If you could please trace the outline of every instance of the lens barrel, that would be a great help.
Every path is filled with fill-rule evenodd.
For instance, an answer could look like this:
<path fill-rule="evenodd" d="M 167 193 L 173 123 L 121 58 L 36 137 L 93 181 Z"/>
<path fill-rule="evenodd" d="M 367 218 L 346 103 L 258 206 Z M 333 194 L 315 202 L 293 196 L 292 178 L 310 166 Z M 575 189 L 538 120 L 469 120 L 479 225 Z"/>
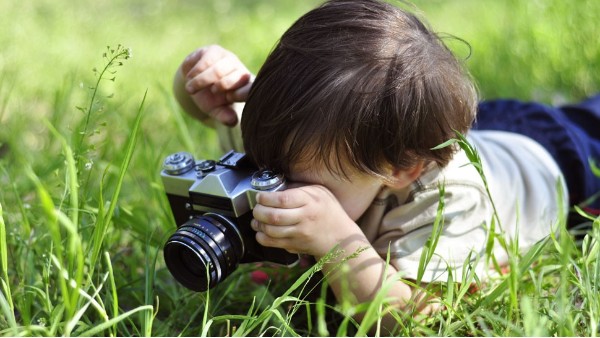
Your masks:
<path fill-rule="evenodd" d="M 175 233 L 168 239 L 164 247 L 164 258 L 168 269 L 175 279 L 189 289 L 200 292 L 205 291 L 215 286 L 235 270 L 244 253 L 244 245 L 241 235 L 234 223 L 224 216 L 213 213 L 207 213 L 201 216 L 192 218 L 179 227 Z"/>

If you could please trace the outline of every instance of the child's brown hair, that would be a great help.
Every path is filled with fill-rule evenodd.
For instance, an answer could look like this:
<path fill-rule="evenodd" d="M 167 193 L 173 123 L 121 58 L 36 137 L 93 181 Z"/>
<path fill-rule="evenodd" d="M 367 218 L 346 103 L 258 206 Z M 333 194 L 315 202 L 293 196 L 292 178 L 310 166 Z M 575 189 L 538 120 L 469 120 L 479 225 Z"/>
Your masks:
<path fill-rule="evenodd" d="M 271 53 L 257 75 L 244 109 L 241 125 L 245 152 L 261 167 L 268 167 L 288 175 L 291 165 L 303 161 L 322 163 L 332 172 L 347 174 L 346 162 L 359 172 L 385 177 L 386 168 L 407 169 L 422 161 L 433 161 L 444 167 L 451 158 L 454 150 L 450 147 L 439 150 L 430 150 L 454 136 L 454 130 L 465 133 L 474 121 L 477 99 L 476 90 L 467 72 L 441 40 L 414 15 L 387 3 L 374 0 L 336 0 L 327 2 L 304 15 L 289 28 Z"/>

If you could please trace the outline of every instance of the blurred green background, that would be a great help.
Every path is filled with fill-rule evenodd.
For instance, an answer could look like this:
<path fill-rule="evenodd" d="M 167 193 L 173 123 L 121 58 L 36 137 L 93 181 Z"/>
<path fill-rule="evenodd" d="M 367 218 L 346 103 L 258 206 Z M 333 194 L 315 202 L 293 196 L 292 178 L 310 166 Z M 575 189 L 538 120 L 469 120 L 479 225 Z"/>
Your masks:
<path fill-rule="evenodd" d="M 134 0 L 90 1 L 39 0 L 33 1 L 3 0 L 0 4 L 0 120 L 3 138 L 9 138 L 7 127 L 24 115 L 33 118 L 55 113 L 57 93 L 68 94 L 67 102 L 60 102 L 61 108 L 67 110 L 84 101 L 93 78 L 92 68 L 100 66 L 100 57 L 106 46 L 124 45 L 132 50 L 134 56 L 119 73 L 114 88 L 114 100 L 124 104 L 138 101 L 148 88 L 148 114 L 145 127 L 147 132 L 170 133 L 170 115 L 165 92 L 169 90 L 172 74 L 182 59 L 197 46 L 218 43 L 237 53 L 252 71 L 256 71 L 279 36 L 295 19 L 321 1 L 198 0 L 148 1 Z M 501 97 L 514 97 L 539 100 L 551 103 L 580 98 L 593 93 L 599 88 L 600 76 L 596 68 L 600 64 L 599 27 L 594 16 L 600 12 L 600 1 L 517 0 L 487 1 L 463 0 L 430 0 L 413 2 L 435 30 L 465 40 L 471 48 L 456 40 L 448 39 L 448 43 L 460 57 L 470 56 L 466 62 L 477 82 L 484 98 Z M 158 123 L 160 130 L 147 130 Z M 170 135 L 152 135 L 159 140 Z M 133 109 L 125 109 L 118 114 L 125 114 Z"/>
<path fill-rule="evenodd" d="M 9 134 L 18 131 L 13 126 L 23 126 L 22 137 L 27 138 L 33 127 L 27 119 L 57 114 L 55 109 L 68 110 L 83 102 L 89 94 L 87 88 L 93 81 L 92 69 L 101 65 L 101 56 L 106 46 L 124 45 L 132 50 L 134 56 L 119 73 L 112 93 L 119 104 L 136 104 L 148 88 L 148 111 L 144 127 L 149 136 L 161 144 L 175 135 L 167 98 L 172 75 L 182 59 L 196 47 L 217 43 L 237 53 L 252 71 L 256 71 L 279 36 L 296 18 L 320 2 L 315 0 L 298 1 L 294 0 L 198 0 L 146 1 L 136 0 L 90 1 L 41 0 L 31 1 L 2 0 L 0 5 L 0 121 L 2 128 L 0 141 L 13 138 Z M 597 67 L 600 63 L 599 26 L 595 17 L 600 11 L 600 1 L 518 0 L 427 0 L 413 2 L 417 9 L 436 31 L 466 40 L 470 47 L 454 39 L 446 39 L 460 57 L 470 56 L 466 62 L 478 84 L 483 98 L 514 97 L 554 103 L 581 98 L 598 90 L 600 77 Z M 214 153 L 215 147 L 210 138 L 200 152 Z M 35 151 L 43 148 L 39 141 L 30 140 L 29 144 Z M 127 106 L 117 114 L 126 114 L 134 110 Z M 59 119 L 59 129 L 70 122 Z M 409 9 L 414 6 L 397 2 Z M 151 128 L 158 125 L 162 126 L 158 131 Z"/>
<path fill-rule="evenodd" d="M 79 85 L 87 81 L 105 46 L 121 44 L 132 49 L 133 58 L 121 73 L 116 96 L 123 101 L 150 88 L 150 102 L 154 103 L 158 96 L 157 87 L 169 88 L 172 73 L 183 58 L 195 48 L 206 44 L 219 43 L 239 54 L 252 70 L 256 71 L 280 34 L 300 15 L 320 1 L 196 0 L 149 1 L 133 0 L 93 1 L 36 0 L 28 1 L 3 0 L 0 4 L 0 67 L 4 100 L 10 96 L 2 115 L 4 123 L 12 111 L 18 111 L 27 105 L 31 114 L 48 113 L 47 101 L 57 89 Z M 600 61 L 598 39 L 600 28 L 595 17 L 600 9 L 598 1 L 506 0 L 499 1 L 449 0 L 414 1 L 436 31 L 454 35 L 468 42 L 472 46 L 471 56 L 467 63 L 479 84 L 484 97 L 511 96 L 527 99 L 531 98 L 549 101 L 559 95 L 569 98 L 589 94 L 598 88 L 599 76 L 596 67 Z M 449 41 L 460 57 L 469 53 L 463 44 Z"/>
<path fill-rule="evenodd" d="M 185 56 L 198 47 L 209 44 L 220 44 L 236 53 L 255 73 L 279 36 L 301 15 L 321 1 L 273 0 L 112 0 L 36 0 L 32 1 L 0 0 L 0 203 L 3 207 L 10 257 L 9 275 L 14 297 L 27 293 L 27 285 L 45 288 L 44 265 L 53 246 L 45 229 L 46 221 L 31 179 L 24 174 L 23 167 L 30 166 L 49 191 L 57 207 L 65 208 L 62 202 L 67 193 L 65 178 L 65 159 L 60 142 L 42 121 L 47 119 L 68 140 L 76 140 L 84 114 L 76 107 L 88 107 L 95 80 L 94 70 L 104 67 L 102 55 L 108 46 L 115 47 L 120 44 L 132 50 L 132 57 L 117 69 L 115 81 L 102 80 L 91 118 L 93 134 L 87 139 L 85 157 L 91 165 L 78 178 L 87 185 L 80 187 L 82 241 L 86 243 L 98 213 L 98 205 L 110 198 L 115 185 L 117 169 L 125 155 L 123 148 L 142 98 L 147 91 L 138 143 L 123 185 L 111 227 L 104 241 L 104 249 L 112 256 L 120 297 L 120 306 L 126 309 L 160 300 L 160 309 L 153 334 L 178 335 L 176 321 L 182 327 L 196 316 L 202 300 L 175 286 L 158 254 L 156 283 L 151 291 L 143 288 L 153 262 L 147 258 L 158 253 L 167 235 L 174 230 L 158 174 L 162 159 L 172 151 L 187 150 L 203 158 L 220 156 L 214 133 L 180 112 L 170 93 L 172 75 Z M 483 98 L 510 97 L 556 103 L 579 99 L 595 93 L 600 87 L 600 27 L 597 23 L 600 1 L 525 0 L 419 0 L 413 5 L 397 3 L 420 13 L 435 30 L 448 37 L 446 41 L 472 72 Z M 44 318 L 44 301 L 34 300 L 20 306 L 30 306 L 33 319 Z M 246 311 L 232 299 L 218 303 L 216 312 Z M 165 326 L 156 324 L 163 319 Z"/>

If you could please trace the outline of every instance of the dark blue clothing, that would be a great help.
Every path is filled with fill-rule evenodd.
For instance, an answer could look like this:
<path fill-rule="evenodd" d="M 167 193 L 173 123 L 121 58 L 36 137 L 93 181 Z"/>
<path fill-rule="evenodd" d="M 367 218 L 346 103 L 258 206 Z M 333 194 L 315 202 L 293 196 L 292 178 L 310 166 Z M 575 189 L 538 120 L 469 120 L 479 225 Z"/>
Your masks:
<path fill-rule="evenodd" d="M 565 178 L 568 189 L 571 204 L 580 204 L 590 197 L 600 192 L 600 178 L 594 175 L 590 166 L 589 159 L 593 159 L 600 167 L 600 94 L 578 104 L 555 107 L 533 102 L 524 102 L 516 100 L 492 100 L 480 103 L 477 120 L 474 129 L 507 131 L 525 135 L 537 141 L 551 154 L 561 169 Z M 600 195 L 591 204 L 585 205 L 587 210 L 597 214 L 600 209 Z"/>

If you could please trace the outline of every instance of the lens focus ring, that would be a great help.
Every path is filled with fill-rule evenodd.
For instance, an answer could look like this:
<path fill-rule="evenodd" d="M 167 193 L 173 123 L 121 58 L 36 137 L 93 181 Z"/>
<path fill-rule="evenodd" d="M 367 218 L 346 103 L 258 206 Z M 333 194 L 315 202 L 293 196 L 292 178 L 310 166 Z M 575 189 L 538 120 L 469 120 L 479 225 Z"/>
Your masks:
<path fill-rule="evenodd" d="M 187 288 L 196 291 L 204 291 L 215 286 L 235 270 L 243 254 L 243 244 L 242 239 L 234 224 L 223 216 L 207 214 L 191 219 L 182 225 L 167 241 L 164 248 L 164 256 L 167 267 L 175 279 Z"/>

